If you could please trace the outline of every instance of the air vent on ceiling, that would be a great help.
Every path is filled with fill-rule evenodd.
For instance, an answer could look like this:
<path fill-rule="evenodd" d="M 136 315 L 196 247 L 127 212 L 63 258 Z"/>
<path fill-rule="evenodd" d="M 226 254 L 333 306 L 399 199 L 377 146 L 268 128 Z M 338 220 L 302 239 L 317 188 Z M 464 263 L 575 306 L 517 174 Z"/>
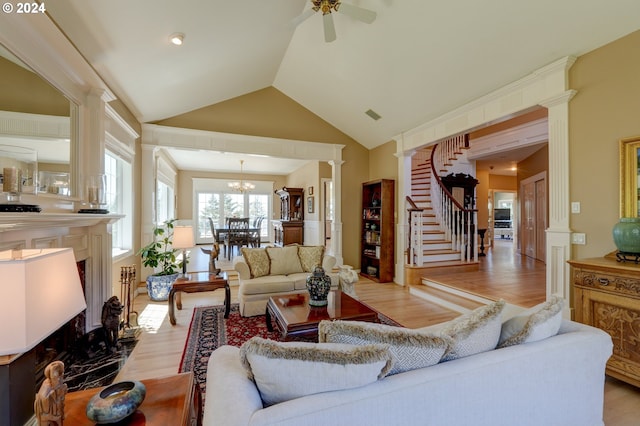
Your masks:
<path fill-rule="evenodd" d="M 365 112 L 366 116 L 367 115 L 371 118 L 376 121 L 380 119 L 381 117 L 380 115 L 371 109 L 370 109 Z"/>

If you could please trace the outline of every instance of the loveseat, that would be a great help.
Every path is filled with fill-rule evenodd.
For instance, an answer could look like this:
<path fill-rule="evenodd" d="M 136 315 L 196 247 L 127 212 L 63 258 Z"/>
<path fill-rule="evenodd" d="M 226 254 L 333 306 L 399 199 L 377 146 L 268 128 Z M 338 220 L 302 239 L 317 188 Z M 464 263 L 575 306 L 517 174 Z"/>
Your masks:
<path fill-rule="evenodd" d="M 339 279 L 337 273 L 331 272 L 337 260 L 332 256 L 324 254 L 324 246 L 315 246 L 289 245 L 282 247 L 246 248 L 241 249 L 242 255 L 235 257 L 233 261 L 234 269 L 238 274 L 239 286 L 238 297 L 240 315 L 247 317 L 261 315 L 265 313 L 267 301 L 272 296 L 278 294 L 296 294 L 306 292 L 306 280 L 317 265 L 321 265 L 327 275 L 331 276 L 331 289 L 338 289 Z"/>
<path fill-rule="evenodd" d="M 553 336 L 533 341 L 524 340 L 517 344 L 387 376 L 362 386 L 307 395 L 267 406 L 263 402 L 262 394 L 243 363 L 243 349 L 224 345 L 212 353 L 208 365 L 204 425 L 298 425 L 475 425 L 590 426 L 603 425 L 603 404 L 605 365 L 612 352 L 612 341 L 608 334 L 599 329 L 560 318 Z M 285 387 L 296 380 L 295 371 L 279 371 L 275 376 Z"/>

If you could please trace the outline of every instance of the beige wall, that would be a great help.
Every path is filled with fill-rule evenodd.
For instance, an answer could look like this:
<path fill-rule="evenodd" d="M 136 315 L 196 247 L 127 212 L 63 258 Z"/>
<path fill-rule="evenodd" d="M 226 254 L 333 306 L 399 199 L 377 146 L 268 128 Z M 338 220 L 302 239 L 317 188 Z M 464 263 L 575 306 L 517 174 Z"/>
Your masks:
<path fill-rule="evenodd" d="M 69 100 L 56 89 L 33 72 L 27 70 L 4 58 L 0 57 L 0 102 L 0 110 L 28 113 L 69 117 L 70 107 Z"/>
<path fill-rule="evenodd" d="M 342 166 L 342 193 L 343 255 L 345 264 L 359 265 L 359 224 L 360 218 L 359 209 L 353 200 L 359 200 L 361 183 L 368 180 L 368 150 L 351 138 L 338 130 L 273 87 L 269 87 L 246 95 L 171 118 L 159 121 L 154 124 L 213 131 L 269 137 L 346 145 L 342 152 L 344 162 Z M 183 203 L 179 197 L 178 202 Z"/>
<path fill-rule="evenodd" d="M 612 237 L 612 229 L 619 218 L 619 139 L 640 135 L 640 57 L 637 53 L 640 45 L 640 30 L 580 57 L 570 70 L 569 78 L 571 88 L 578 91 L 569 104 L 569 114 L 570 202 L 581 202 L 581 214 L 571 214 L 570 225 L 573 232 L 586 233 L 586 245 L 573 245 L 571 258 L 598 257 L 616 250 Z"/>

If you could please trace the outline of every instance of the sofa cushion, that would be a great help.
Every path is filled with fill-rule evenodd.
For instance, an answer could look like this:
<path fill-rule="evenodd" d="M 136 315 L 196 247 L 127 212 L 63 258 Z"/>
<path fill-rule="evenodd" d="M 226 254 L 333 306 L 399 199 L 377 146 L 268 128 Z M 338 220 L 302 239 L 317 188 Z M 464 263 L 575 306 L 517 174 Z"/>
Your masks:
<path fill-rule="evenodd" d="M 276 293 L 284 293 L 294 291 L 294 281 L 283 275 L 269 275 L 240 282 L 239 292 L 246 295 Z"/>
<path fill-rule="evenodd" d="M 270 247 L 266 248 L 270 261 L 270 275 L 286 275 L 303 272 L 297 252 L 298 252 L 298 246 L 286 246 L 284 247 Z"/>
<path fill-rule="evenodd" d="M 501 329 L 501 313 L 505 305 L 504 299 L 478 308 L 449 322 L 441 329 L 441 333 L 449 336 L 453 339 L 453 343 L 448 352 L 443 358 L 443 362 L 464 357 L 486 351 L 495 349 L 499 340 Z"/>
<path fill-rule="evenodd" d="M 358 321 L 330 321 L 324 320 L 319 323 L 318 334 L 319 342 L 338 343 L 344 343 L 357 345 L 378 344 L 389 344 L 391 352 L 394 358 L 394 365 L 389 374 L 395 374 L 433 365 L 438 363 L 452 343 L 452 339 L 447 336 L 422 333 L 412 329 Z"/>
<path fill-rule="evenodd" d="M 249 248 L 243 247 L 241 250 L 243 256 L 250 270 L 251 278 L 261 277 L 270 274 L 270 260 L 265 248 Z"/>
<path fill-rule="evenodd" d="M 564 304 L 564 299 L 556 296 L 552 296 L 549 300 L 535 306 L 512 318 L 504 322 L 502 326 L 501 333 L 498 345 L 499 348 L 541 340 L 556 335 L 560 327 L 562 320 L 562 311 Z"/>
<path fill-rule="evenodd" d="M 322 266 L 324 250 L 324 246 L 298 246 L 298 256 L 300 260 L 301 265 L 304 272 L 313 272 L 316 265 L 317 266 Z"/>
<path fill-rule="evenodd" d="M 387 345 L 375 345 L 357 346 L 342 344 L 295 342 L 278 342 L 255 336 L 242 345 L 240 352 L 241 361 L 250 377 L 256 384 L 265 405 L 270 405 L 311 394 L 354 388 L 371 383 L 387 375 L 392 366 L 392 356 Z"/>

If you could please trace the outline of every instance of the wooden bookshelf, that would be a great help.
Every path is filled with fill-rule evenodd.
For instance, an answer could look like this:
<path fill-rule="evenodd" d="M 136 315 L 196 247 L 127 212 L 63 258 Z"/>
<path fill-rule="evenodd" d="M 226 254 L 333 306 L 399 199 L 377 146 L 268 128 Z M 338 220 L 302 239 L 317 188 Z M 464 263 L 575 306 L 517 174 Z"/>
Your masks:
<path fill-rule="evenodd" d="M 392 282 L 394 274 L 394 247 L 395 241 L 394 232 L 395 180 L 384 179 L 363 183 L 362 191 L 362 214 L 361 237 L 361 275 L 377 282 Z"/>

